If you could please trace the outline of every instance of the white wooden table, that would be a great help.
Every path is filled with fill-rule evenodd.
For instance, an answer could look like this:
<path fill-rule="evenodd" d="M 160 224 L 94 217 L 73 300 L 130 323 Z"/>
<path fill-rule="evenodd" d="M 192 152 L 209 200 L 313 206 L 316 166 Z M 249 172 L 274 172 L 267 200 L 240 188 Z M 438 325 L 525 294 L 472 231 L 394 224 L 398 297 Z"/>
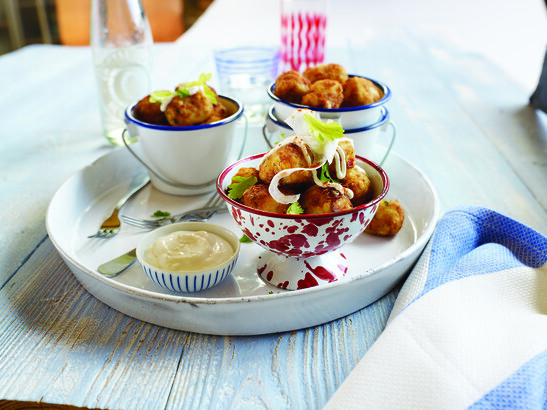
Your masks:
<path fill-rule="evenodd" d="M 101 132 L 89 49 L 54 46 L 34 46 L 0 57 L 2 96 L 0 100 L 0 350 L 0 401 L 23 407 L 24 402 L 69 405 L 92 408 L 322 408 L 381 333 L 397 295 L 397 288 L 370 306 L 341 319 L 311 328 L 279 334 L 241 337 L 210 336 L 167 329 L 133 319 L 98 301 L 80 285 L 58 254 L 46 232 L 44 219 L 48 203 L 61 184 L 78 170 L 111 150 L 104 142 Z M 459 205 L 481 205 L 502 212 L 547 234 L 546 116 L 527 106 L 529 92 L 499 68 L 480 55 L 463 52 L 426 31 L 394 29 L 388 34 L 370 31 L 370 43 L 333 46 L 327 51 L 329 61 L 345 64 L 349 72 L 364 73 L 387 82 L 394 93 L 389 108 L 400 135 L 393 149 L 427 174 L 438 191 L 442 212 Z M 155 87 L 170 86 L 213 67 L 210 50 L 181 40 L 178 44 L 157 47 Z M 250 138 L 260 139 L 260 128 L 252 128 Z"/>

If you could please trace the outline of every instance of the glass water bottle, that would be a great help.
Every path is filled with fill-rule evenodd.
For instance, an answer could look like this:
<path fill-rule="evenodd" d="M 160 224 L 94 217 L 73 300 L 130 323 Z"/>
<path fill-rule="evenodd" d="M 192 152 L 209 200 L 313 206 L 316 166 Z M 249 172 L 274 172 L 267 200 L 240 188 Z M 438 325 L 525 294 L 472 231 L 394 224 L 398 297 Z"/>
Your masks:
<path fill-rule="evenodd" d="M 90 44 L 92 49 L 95 74 L 97 82 L 100 111 L 104 135 L 111 145 L 123 145 L 122 134 L 124 127 L 124 112 L 127 107 L 146 95 L 150 92 L 152 56 L 152 48 L 153 40 L 149 24 L 144 11 L 141 0 L 92 0 L 91 4 L 90 27 Z"/>

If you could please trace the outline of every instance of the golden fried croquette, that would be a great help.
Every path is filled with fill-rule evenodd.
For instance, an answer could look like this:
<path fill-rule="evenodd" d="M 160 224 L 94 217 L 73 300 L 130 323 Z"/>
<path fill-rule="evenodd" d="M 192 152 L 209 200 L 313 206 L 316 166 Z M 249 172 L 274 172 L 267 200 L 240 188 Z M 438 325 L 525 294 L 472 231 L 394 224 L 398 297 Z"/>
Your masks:
<path fill-rule="evenodd" d="M 136 118 L 147 123 L 157 125 L 169 125 L 165 113 L 161 111 L 161 102 L 150 102 L 150 95 L 148 95 L 140 100 L 139 100 L 134 110 L 134 114 Z"/>
<path fill-rule="evenodd" d="M 290 102 L 300 104 L 303 96 L 309 92 L 310 86 L 309 80 L 305 78 L 295 71 L 289 71 L 283 73 L 277 77 L 275 84 L 275 95 L 281 99 Z"/>
<path fill-rule="evenodd" d="M 372 190 L 370 188 L 371 183 L 365 171 L 358 167 L 353 167 L 355 168 L 348 169 L 344 178 L 340 181 L 343 186 L 352 190 L 354 195 L 351 201 L 354 207 L 361 205 L 367 202 L 371 199 L 372 194 Z"/>
<path fill-rule="evenodd" d="M 311 85 L 309 92 L 302 97 L 301 104 L 306 106 L 326 108 L 339 108 L 343 101 L 343 86 L 336 80 L 325 79 L 317 81 Z"/>
<path fill-rule="evenodd" d="M 261 184 L 255 184 L 245 191 L 241 199 L 241 203 L 252 208 L 261 210 L 263 211 L 279 213 L 285 213 L 291 204 L 282 204 L 274 200 L 270 194 L 267 185 Z"/>
<path fill-rule="evenodd" d="M 315 83 L 317 81 L 326 79 L 335 80 L 339 82 L 340 84 L 344 84 L 348 78 L 348 74 L 343 66 L 338 64 L 322 64 L 317 66 L 308 68 L 303 72 L 303 76 L 309 80 L 311 84 Z"/>
<path fill-rule="evenodd" d="M 383 97 L 383 92 L 371 81 L 365 78 L 355 76 L 350 78 L 344 83 L 343 98 L 342 107 L 351 107 L 367 105 L 371 104 L 379 100 Z"/>
<path fill-rule="evenodd" d="M 335 213 L 354 208 L 348 197 L 337 190 L 331 188 L 321 187 L 317 185 L 313 185 L 302 194 L 299 200 L 301 206 L 306 214 L 316 214 Z"/>
<path fill-rule="evenodd" d="M 259 170 L 259 179 L 265 183 L 269 184 L 277 173 L 285 169 L 298 168 L 307 168 L 309 165 L 304 154 L 299 146 L 293 143 L 289 143 L 276 149 L 265 158 L 260 165 Z M 286 177 L 281 179 L 280 184 L 281 186 L 285 185 L 306 184 L 313 182 L 313 176 L 311 171 L 296 171 Z"/>
<path fill-rule="evenodd" d="M 206 121 L 210 117 L 213 112 L 213 105 L 210 100 L 204 94 L 201 90 L 186 97 L 175 96 L 167 106 L 165 112 L 167 119 L 172 126 L 188 126 L 200 124 Z"/>
<path fill-rule="evenodd" d="M 257 178 L 258 181 L 259 177 L 259 173 L 258 169 L 251 167 L 242 167 L 236 172 L 232 178 L 232 183 L 237 183 L 237 181 L 234 181 L 234 177 L 238 176 L 246 178 L 250 177 L 254 177 L 253 176 Z"/>
<path fill-rule="evenodd" d="M 216 104 L 213 105 L 213 111 L 211 115 L 204 123 L 208 124 L 214 122 L 219 121 L 223 119 L 228 117 L 228 113 L 226 108 L 218 99 Z"/>
<path fill-rule="evenodd" d="M 398 200 L 382 200 L 379 205 L 375 215 L 370 223 L 365 230 L 366 233 L 381 236 L 393 236 L 397 234 L 403 226 L 404 218 L 404 211 Z"/>

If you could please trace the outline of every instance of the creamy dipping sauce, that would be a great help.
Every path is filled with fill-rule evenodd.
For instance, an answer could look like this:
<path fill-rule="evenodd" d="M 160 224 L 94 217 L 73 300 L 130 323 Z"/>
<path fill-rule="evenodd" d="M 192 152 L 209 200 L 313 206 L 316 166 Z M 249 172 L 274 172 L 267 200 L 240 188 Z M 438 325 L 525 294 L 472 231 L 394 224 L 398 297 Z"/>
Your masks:
<path fill-rule="evenodd" d="M 234 255 L 234 249 L 228 241 L 219 235 L 205 231 L 177 231 L 156 239 L 145 251 L 144 256 L 147 262 L 157 268 L 174 271 L 197 271 L 207 269 L 218 265 L 227 261 L 230 257 Z"/>

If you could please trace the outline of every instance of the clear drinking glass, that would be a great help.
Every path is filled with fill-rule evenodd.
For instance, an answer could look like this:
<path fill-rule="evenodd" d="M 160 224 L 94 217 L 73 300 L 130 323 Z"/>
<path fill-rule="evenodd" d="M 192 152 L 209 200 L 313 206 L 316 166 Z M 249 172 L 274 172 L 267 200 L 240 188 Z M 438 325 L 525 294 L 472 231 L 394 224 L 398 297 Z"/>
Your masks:
<path fill-rule="evenodd" d="M 227 96 L 235 98 L 243 102 L 245 109 L 245 114 L 250 122 L 264 122 L 269 101 L 267 94 L 267 87 L 277 78 L 279 61 L 279 51 L 277 47 L 240 46 L 226 49 L 218 49 L 214 51 L 215 62 L 219 79 L 221 93 Z"/>
<path fill-rule="evenodd" d="M 141 0 L 91 0 L 90 41 L 98 89 L 100 110 L 103 130 L 106 139 L 113 145 L 124 145 L 121 137 L 124 126 L 124 111 L 128 105 L 143 97 L 150 92 L 152 56 L 152 48 L 153 40 L 149 24 L 144 11 Z"/>

